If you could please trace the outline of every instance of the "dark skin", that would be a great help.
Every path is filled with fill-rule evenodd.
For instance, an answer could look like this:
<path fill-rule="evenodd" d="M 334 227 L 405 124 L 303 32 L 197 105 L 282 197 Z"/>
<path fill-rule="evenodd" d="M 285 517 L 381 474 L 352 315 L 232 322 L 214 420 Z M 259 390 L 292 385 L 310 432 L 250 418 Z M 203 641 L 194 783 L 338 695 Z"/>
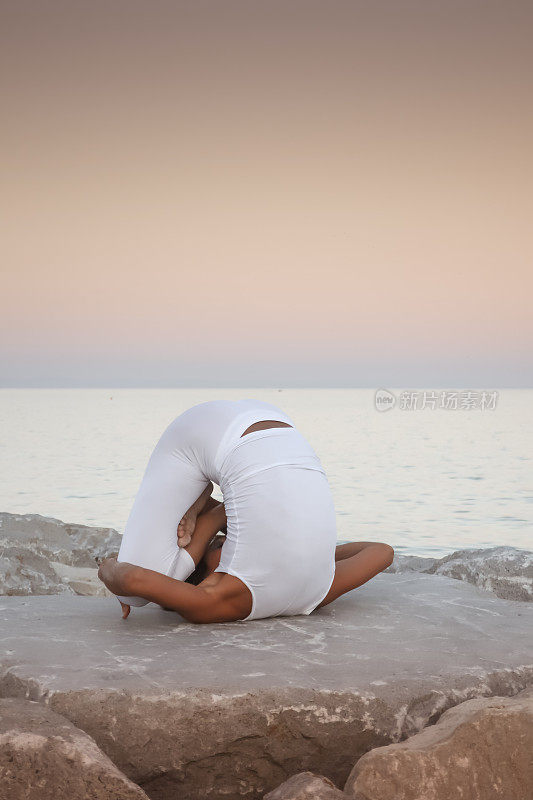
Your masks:
<path fill-rule="evenodd" d="M 125 596 L 138 596 L 177 612 L 189 622 L 198 623 L 230 622 L 245 619 L 252 611 L 252 597 L 249 588 L 236 577 L 220 572 L 214 572 L 220 561 L 221 537 L 214 538 L 227 522 L 223 504 L 209 496 L 213 486 L 209 485 L 180 522 L 177 533 L 179 546 L 185 546 L 196 565 L 204 558 L 208 576 L 197 586 L 174 579 L 156 572 L 109 558 L 100 565 L 98 576 L 113 594 Z M 355 542 L 337 546 L 335 554 L 335 575 L 331 588 L 319 607 L 323 607 L 347 592 L 361 586 L 392 563 L 394 551 L 388 544 L 371 542 Z M 252 425 L 243 434 L 272 427 L 288 426 L 284 423 L 267 420 Z M 121 603 L 124 619 L 130 614 L 130 606 Z"/>

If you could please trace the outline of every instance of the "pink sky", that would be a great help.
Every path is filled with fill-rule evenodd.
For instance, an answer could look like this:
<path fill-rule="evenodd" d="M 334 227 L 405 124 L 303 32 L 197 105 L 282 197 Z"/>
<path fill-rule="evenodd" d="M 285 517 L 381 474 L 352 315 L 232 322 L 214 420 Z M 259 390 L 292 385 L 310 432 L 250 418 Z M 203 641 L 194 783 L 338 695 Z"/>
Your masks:
<path fill-rule="evenodd" d="M 4 220 L 0 371 L 2 385 L 417 385 L 532 386 L 531 160 L 533 67 L 529 37 L 533 13 L 528 3 L 420 2 L 247 2 L 23 2 L 4 13 L 1 44 L 7 88 L 2 135 L 6 165 L 1 203 Z"/>

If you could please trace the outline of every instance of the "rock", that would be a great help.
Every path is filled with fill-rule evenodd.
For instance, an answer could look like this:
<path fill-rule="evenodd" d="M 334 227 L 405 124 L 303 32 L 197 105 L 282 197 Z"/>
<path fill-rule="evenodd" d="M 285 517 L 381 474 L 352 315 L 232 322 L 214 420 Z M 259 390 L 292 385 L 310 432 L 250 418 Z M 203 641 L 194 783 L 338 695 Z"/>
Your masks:
<path fill-rule="evenodd" d="M 393 564 L 386 572 L 401 573 L 414 571 L 447 576 L 459 580 L 465 581 L 491 592 L 499 598 L 522 601 L 533 601 L 533 552 L 505 546 L 485 549 L 461 550 L 439 559 L 423 558 L 415 556 L 396 556 Z"/>
<path fill-rule="evenodd" d="M 101 750 L 152 798 L 260 798 L 294 774 L 307 770 L 322 774 L 338 786 L 343 786 L 357 758 L 372 748 L 397 742 L 436 721 L 443 712 L 469 698 L 513 695 L 533 683 L 533 644 L 529 635 L 533 621 L 533 605 L 502 600 L 467 583 L 440 576 L 411 572 L 383 575 L 310 616 L 200 626 L 186 623 L 176 614 L 151 605 L 136 610 L 123 622 L 116 599 L 68 596 L 0 597 L 0 694 L 44 701 L 94 738 Z"/>
<path fill-rule="evenodd" d="M 351 773 L 345 786 L 345 794 L 357 800 L 445 800 L 462 797 L 471 800 L 531 800 L 533 787 L 533 690 L 529 689 L 513 698 L 495 697 L 469 700 L 445 712 L 437 723 L 401 743 L 377 748 L 360 758 Z"/>
<path fill-rule="evenodd" d="M 17 515 L 0 512 L 0 594 L 15 595 L 73 593 L 105 596 L 109 594 L 97 577 L 96 558 L 101 558 L 119 550 L 121 538 L 113 529 L 92 527 L 65 523 L 58 520 L 37 515 Z"/>
<path fill-rule="evenodd" d="M 396 573 L 415 572 L 422 572 L 429 571 L 440 559 L 410 555 L 395 554 L 394 560 L 391 566 L 387 568 L 386 572 Z"/>
<path fill-rule="evenodd" d="M 0 544 L 14 544 L 27 548 L 32 552 L 43 555 L 50 560 L 73 566 L 94 568 L 96 558 L 101 558 L 113 551 L 117 552 L 120 546 L 121 537 L 115 530 L 108 528 L 92 527 L 68 523 L 34 514 L 18 515 L 1 512 L 0 517 Z"/>
<path fill-rule="evenodd" d="M 68 591 L 68 586 L 60 579 L 47 558 L 24 547 L 6 544 L 0 539 L 0 594 L 15 595 L 44 594 L 58 593 L 64 591 Z"/>
<path fill-rule="evenodd" d="M 293 776 L 286 781 L 277 788 L 265 796 L 263 800 L 346 800 L 346 795 L 333 785 L 333 783 L 324 777 L 315 775 L 310 772 L 304 772 Z"/>
<path fill-rule="evenodd" d="M 498 597 L 512 600 L 533 601 L 533 552 L 519 550 L 515 548 L 502 546 L 483 550 L 470 550 L 458 551 L 444 558 L 427 570 L 428 573 L 443 575 L 468 582 L 492 592 Z"/>
<path fill-rule="evenodd" d="M 76 567 L 54 562 L 50 563 L 56 574 L 74 593 L 83 596 L 89 596 L 112 597 L 112 593 L 108 591 L 104 584 L 98 579 L 98 570 L 84 567 Z"/>
<path fill-rule="evenodd" d="M 56 800 L 61 797 L 70 798 L 90 798 L 94 800 L 149 800 L 144 791 L 127 779 L 99 749 L 93 739 L 62 717 L 41 704 L 17 699 L 0 699 L 0 800 L 27 800 L 32 797 L 41 800 Z"/>

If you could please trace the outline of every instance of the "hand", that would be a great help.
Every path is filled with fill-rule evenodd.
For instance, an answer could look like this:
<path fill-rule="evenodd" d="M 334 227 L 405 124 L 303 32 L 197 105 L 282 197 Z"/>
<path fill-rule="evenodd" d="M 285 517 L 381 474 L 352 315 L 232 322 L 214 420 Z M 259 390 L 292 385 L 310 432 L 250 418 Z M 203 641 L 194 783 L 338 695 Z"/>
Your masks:
<path fill-rule="evenodd" d="M 210 480 L 204 489 L 201 494 L 188 510 L 184 514 L 178 525 L 177 532 L 178 546 L 182 548 L 188 546 L 191 542 L 195 528 L 198 515 L 203 510 L 213 491 L 213 485 Z"/>

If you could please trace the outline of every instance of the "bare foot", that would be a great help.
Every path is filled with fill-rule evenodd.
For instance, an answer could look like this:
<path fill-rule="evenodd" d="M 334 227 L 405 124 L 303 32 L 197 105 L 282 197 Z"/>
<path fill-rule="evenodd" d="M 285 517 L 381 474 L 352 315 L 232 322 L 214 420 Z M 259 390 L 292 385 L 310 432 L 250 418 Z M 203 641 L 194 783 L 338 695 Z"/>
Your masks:
<path fill-rule="evenodd" d="M 119 600 L 122 610 L 122 618 L 125 619 L 129 616 L 131 609 L 132 608 L 128 605 Z"/>

